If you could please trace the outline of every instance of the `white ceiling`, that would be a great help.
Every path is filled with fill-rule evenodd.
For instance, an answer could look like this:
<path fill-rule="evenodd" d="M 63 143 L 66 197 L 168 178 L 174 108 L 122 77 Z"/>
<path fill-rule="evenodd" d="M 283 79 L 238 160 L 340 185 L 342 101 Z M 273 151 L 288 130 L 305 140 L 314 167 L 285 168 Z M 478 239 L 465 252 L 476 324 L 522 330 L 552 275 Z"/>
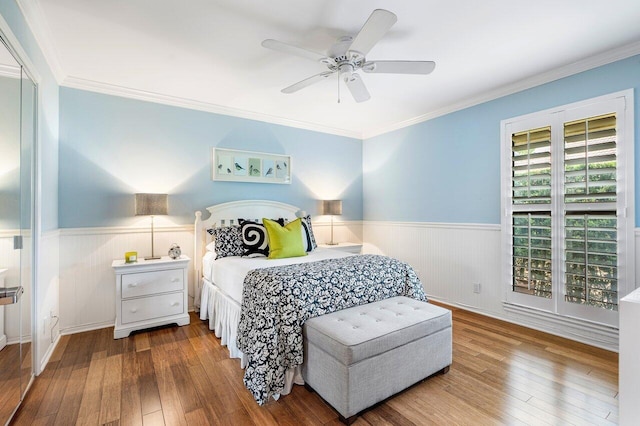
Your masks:
<path fill-rule="evenodd" d="M 640 53 L 640 0 L 445 0 L 372 1 L 368 0 L 259 1 L 255 0 L 17 0 L 61 84 L 148 99 L 357 137 L 368 137 L 448 111 L 636 53 Z M 268 37 L 324 53 L 340 35 L 355 35 L 376 7 L 394 12 L 399 20 L 368 55 L 367 59 L 435 60 L 438 66 L 431 75 L 361 74 L 372 98 L 365 103 L 356 103 L 342 84 L 340 105 L 337 101 L 337 78 L 328 79 L 290 95 L 280 93 L 280 89 L 327 69 L 322 64 L 262 48 L 260 43 Z"/>

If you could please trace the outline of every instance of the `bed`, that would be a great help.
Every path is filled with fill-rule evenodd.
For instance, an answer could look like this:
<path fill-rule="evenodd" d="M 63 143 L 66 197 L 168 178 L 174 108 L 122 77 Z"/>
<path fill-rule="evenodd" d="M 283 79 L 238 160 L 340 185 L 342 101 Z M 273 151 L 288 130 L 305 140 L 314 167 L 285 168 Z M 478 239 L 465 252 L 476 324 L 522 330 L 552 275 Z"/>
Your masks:
<path fill-rule="evenodd" d="M 274 201 L 249 200 L 208 206 L 209 218 L 204 221 L 200 212 L 196 212 L 194 264 L 196 278 L 200 276 L 195 304 L 201 319 L 209 321 L 209 327 L 228 349 L 231 357 L 240 359 L 241 367 L 245 369 L 244 383 L 259 404 L 289 393 L 293 384 L 304 384 L 300 367 L 303 361 L 302 338 L 302 326 L 306 319 L 354 306 L 400 295 L 426 301 L 421 282 L 409 265 L 391 258 L 374 255 L 355 255 L 341 251 L 316 248 L 304 256 L 280 259 L 252 258 L 229 256 L 217 259 L 210 231 L 221 228 L 237 227 L 239 218 L 250 218 L 258 222 L 262 218 L 282 218 L 290 222 L 299 217 L 309 219 L 305 212 L 294 206 Z"/>

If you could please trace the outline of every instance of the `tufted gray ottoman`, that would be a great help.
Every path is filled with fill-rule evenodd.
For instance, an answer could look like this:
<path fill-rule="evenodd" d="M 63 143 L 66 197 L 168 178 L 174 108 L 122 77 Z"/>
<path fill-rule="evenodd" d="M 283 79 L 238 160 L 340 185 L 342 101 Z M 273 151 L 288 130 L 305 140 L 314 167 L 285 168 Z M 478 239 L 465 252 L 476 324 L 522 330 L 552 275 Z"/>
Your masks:
<path fill-rule="evenodd" d="M 359 412 L 438 372 L 446 373 L 452 361 L 452 341 L 451 312 L 446 309 L 410 298 L 399 296 L 369 304 L 362 305 L 307 320 L 304 326 L 305 340 L 305 360 L 303 366 L 303 376 L 306 384 L 314 390 L 338 411 L 344 423 L 350 424 Z"/>

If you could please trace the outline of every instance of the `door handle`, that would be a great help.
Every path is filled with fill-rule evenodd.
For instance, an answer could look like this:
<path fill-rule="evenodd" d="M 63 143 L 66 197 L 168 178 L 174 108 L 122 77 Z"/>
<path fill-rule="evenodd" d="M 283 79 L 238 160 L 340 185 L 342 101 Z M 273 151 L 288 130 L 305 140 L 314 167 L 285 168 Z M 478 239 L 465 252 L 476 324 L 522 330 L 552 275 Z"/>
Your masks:
<path fill-rule="evenodd" d="M 22 286 L 17 287 L 13 287 L 5 288 L 0 289 L 0 305 L 5 305 L 14 304 L 18 302 L 21 296 L 25 292 Z"/>

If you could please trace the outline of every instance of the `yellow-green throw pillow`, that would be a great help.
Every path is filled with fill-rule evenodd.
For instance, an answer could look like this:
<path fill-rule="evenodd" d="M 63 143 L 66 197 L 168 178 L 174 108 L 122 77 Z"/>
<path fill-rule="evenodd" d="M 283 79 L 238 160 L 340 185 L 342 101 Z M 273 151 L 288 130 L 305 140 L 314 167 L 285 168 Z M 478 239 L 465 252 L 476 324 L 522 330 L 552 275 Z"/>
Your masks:
<path fill-rule="evenodd" d="M 278 223 L 269 219 L 263 218 L 263 224 L 266 228 L 269 239 L 269 259 L 277 259 L 304 256 L 307 254 L 304 248 L 301 236 L 301 219 L 297 219 L 289 223 L 283 227 Z"/>

